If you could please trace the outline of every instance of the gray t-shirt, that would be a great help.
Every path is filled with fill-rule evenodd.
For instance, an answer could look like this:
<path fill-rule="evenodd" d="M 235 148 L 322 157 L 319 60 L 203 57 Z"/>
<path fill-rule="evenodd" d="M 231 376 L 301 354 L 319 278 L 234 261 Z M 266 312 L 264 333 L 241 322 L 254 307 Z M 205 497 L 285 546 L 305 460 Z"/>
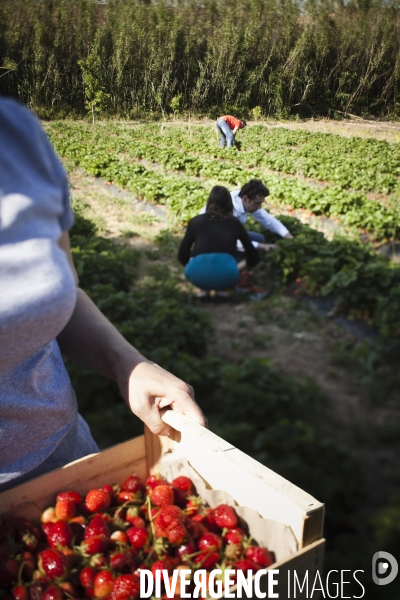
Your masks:
<path fill-rule="evenodd" d="M 75 424 L 77 419 L 76 399 L 55 338 L 66 325 L 72 314 L 76 300 L 76 286 L 66 255 L 57 244 L 62 232 L 70 228 L 73 222 L 66 174 L 35 117 L 26 108 L 11 100 L 0 97 L 0 485 L 30 471 L 42 463 L 52 453 Z"/>

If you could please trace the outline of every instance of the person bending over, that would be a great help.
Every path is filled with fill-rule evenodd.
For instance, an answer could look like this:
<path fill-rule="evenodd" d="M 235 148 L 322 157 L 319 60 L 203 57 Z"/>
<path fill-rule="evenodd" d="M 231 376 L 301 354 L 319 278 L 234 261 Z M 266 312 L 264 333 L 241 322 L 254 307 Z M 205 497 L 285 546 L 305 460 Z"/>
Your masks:
<path fill-rule="evenodd" d="M 234 146 L 235 140 L 235 135 L 239 129 L 243 129 L 246 125 L 246 121 L 237 119 L 236 117 L 229 115 L 224 115 L 226 116 L 219 117 L 216 122 L 216 126 L 221 135 L 220 140 L 220 146 L 225 148 L 225 144 L 228 148 Z"/>
<path fill-rule="evenodd" d="M 215 186 L 210 193 L 204 213 L 195 217 L 190 220 L 184 237 L 179 248 L 178 259 L 185 268 L 185 277 L 196 286 L 203 290 L 225 290 L 235 285 L 239 278 L 241 268 L 255 266 L 259 260 L 258 251 L 253 245 L 245 229 L 238 219 L 234 217 L 232 199 L 228 189 L 222 186 Z M 245 252 L 245 259 L 238 263 L 236 259 L 237 252 L 236 248 L 237 240 L 240 240 Z M 265 244 L 259 244 L 260 249 L 268 250 L 269 246 Z"/>
<path fill-rule="evenodd" d="M 283 238 L 291 238 L 293 237 L 285 226 L 277 219 L 268 213 L 265 209 L 261 208 L 265 198 L 269 195 L 269 191 L 261 180 L 253 179 L 248 182 L 239 190 L 235 190 L 231 192 L 231 196 L 233 205 L 233 214 L 242 224 L 246 222 L 249 213 L 262 225 L 267 229 L 276 233 Z M 265 244 L 265 239 L 264 235 L 256 232 L 248 231 L 248 235 L 256 248 L 259 243 Z M 244 257 L 243 247 L 238 244 L 238 250 Z M 199 214 L 203 214 L 206 211 L 206 207 L 203 207 Z M 271 249 L 272 245 L 266 245 Z"/>
<path fill-rule="evenodd" d="M 78 413 L 76 397 L 60 353 L 115 381 L 127 405 L 155 434 L 170 435 L 171 429 L 161 419 L 160 410 L 168 406 L 205 424 L 205 418 L 195 401 L 192 388 L 140 354 L 138 350 L 131 346 L 99 310 L 83 290 L 77 288 L 77 277 L 71 257 L 68 232 L 74 221 L 69 201 L 69 189 L 66 174 L 35 117 L 26 108 L 12 100 L 0 98 L 0 202 L 1 208 L 0 243 L 0 491 L 99 450 L 85 421 Z"/>

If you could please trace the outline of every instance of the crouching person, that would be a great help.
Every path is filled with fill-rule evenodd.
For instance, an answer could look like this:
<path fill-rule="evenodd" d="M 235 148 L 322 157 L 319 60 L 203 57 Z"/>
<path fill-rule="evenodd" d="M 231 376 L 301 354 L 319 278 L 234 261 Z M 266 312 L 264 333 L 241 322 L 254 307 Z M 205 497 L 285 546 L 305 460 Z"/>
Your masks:
<path fill-rule="evenodd" d="M 190 220 L 184 237 L 179 248 L 178 259 L 185 268 L 185 276 L 187 280 L 205 292 L 212 290 L 221 291 L 226 290 L 234 286 L 238 280 L 242 268 L 255 266 L 259 260 L 258 250 L 254 247 L 246 231 L 240 222 L 233 214 L 233 205 L 231 195 L 226 187 L 216 185 L 211 191 L 208 199 L 205 212 Z M 244 259 L 237 263 L 237 239 L 241 242 L 244 249 Z"/>

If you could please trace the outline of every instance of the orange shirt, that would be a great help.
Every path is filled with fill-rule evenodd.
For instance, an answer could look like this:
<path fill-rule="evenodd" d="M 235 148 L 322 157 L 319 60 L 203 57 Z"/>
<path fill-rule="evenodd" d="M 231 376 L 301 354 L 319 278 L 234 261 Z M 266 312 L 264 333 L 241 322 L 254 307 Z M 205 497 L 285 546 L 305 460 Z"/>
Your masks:
<path fill-rule="evenodd" d="M 232 131 L 236 126 L 239 129 L 241 126 L 241 121 L 233 116 L 229 115 L 224 116 L 220 117 L 221 118 L 226 121 L 226 122 Z"/>

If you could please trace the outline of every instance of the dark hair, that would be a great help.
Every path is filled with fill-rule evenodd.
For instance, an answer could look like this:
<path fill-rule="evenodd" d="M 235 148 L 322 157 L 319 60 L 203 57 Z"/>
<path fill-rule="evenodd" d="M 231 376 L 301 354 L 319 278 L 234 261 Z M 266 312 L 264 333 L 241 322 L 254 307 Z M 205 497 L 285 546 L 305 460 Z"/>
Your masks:
<path fill-rule="evenodd" d="M 239 194 L 240 197 L 247 196 L 250 200 L 254 199 L 258 195 L 265 197 L 269 196 L 269 191 L 266 187 L 261 180 L 256 179 L 252 179 L 244 185 L 242 187 Z"/>
<path fill-rule="evenodd" d="M 243 128 L 247 126 L 247 122 L 245 120 L 241 120 L 242 125 L 242 129 Z"/>
<path fill-rule="evenodd" d="M 206 209 L 206 213 L 212 213 L 211 218 L 216 219 L 222 219 L 231 218 L 233 215 L 233 205 L 231 195 L 229 191 L 226 187 L 222 186 L 214 186 L 210 192 L 207 202 Z"/>

